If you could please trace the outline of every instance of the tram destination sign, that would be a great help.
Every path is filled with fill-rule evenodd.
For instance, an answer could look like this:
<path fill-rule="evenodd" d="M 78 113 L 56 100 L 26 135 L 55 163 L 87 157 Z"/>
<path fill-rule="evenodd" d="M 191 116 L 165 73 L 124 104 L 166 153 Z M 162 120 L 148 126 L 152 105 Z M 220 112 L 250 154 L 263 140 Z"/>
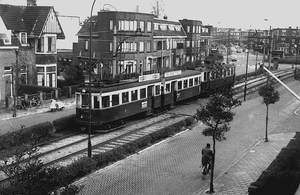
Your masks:
<path fill-rule="evenodd" d="M 158 73 L 154 73 L 156 74 L 152 74 L 139 76 L 139 78 L 138 82 L 142 82 L 146 81 L 155 80 L 160 78 L 160 74 Z"/>

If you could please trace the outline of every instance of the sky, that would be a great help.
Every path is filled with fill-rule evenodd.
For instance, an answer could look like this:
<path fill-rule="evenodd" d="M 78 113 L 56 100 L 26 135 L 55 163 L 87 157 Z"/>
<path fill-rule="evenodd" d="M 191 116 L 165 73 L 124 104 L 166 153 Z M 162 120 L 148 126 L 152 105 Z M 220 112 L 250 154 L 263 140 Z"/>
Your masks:
<path fill-rule="evenodd" d="M 201 20 L 203 24 L 224 28 L 260 29 L 278 28 L 300 27 L 300 0 L 294 0 L 277 1 L 271 0 L 185 0 L 181 1 L 169 0 L 157 0 L 162 3 L 164 10 L 164 14 L 168 16 L 168 20 L 177 21 L 181 19 Z M 94 0 L 37 0 L 37 6 L 54 6 L 54 9 L 62 16 L 76 16 L 80 17 L 80 21 L 83 21 L 90 16 L 91 7 Z M 150 13 L 155 0 L 96 0 L 92 15 L 96 15 L 98 11 L 104 8 L 114 11 L 114 7 L 119 11 L 126 11 L 135 12 L 138 5 L 140 13 Z M 0 0 L 0 4 L 27 5 L 27 0 Z M 65 33 L 70 30 L 68 22 L 61 22 Z M 73 18 L 70 24 L 79 20 L 79 18 Z M 63 20 L 61 16 L 59 20 Z"/>

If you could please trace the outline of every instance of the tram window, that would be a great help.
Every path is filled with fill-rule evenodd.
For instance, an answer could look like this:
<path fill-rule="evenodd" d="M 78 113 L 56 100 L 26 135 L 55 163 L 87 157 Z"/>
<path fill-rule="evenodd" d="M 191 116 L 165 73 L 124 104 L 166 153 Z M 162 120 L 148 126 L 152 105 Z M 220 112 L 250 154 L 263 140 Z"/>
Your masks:
<path fill-rule="evenodd" d="M 188 80 L 184 80 L 183 87 L 183 88 L 187 88 L 188 84 Z"/>
<path fill-rule="evenodd" d="M 89 97 L 88 99 L 89 95 L 87 94 L 82 94 L 82 107 L 84 108 L 89 106 Z"/>
<path fill-rule="evenodd" d="M 155 95 L 160 95 L 160 85 L 156 85 L 155 88 Z"/>
<path fill-rule="evenodd" d="M 178 90 L 182 89 L 182 81 L 179 81 L 178 84 Z"/>
<path fill-rule="evenodd" d="M 142 88 L 144 89 L 140 89 L 140 99 L 146 98 L 146 88 Z"/>
<path fill-rule="evenodd" d="M 129 92 L 123 92 L 122 95 L 122 103 L 126 103 L 129 102 Z"/>
<path fill-rule="evenodd" d="M 112 96 L 112 106 L 119 105 L 119 94 L 115 94 L 113 95 Z"/>
<path fill-rule="evenodd" d="M 170 88 L 170 83 L 169 83 L 167 84 L 166 85 L 166 90 L 165 88 L 166 93 L 169 93 L 171 91 Z"/>
<path fill-rule="evenodd" d="M 100 108 L 100 100 L 99 102 L 100 98 L 99 100 L 100 96 L 93 96 L 94 102 L 94 108 Z"/>
<path fill-rule="evenodd" d="M 80 94 L 76 94 L 76 107 L 80 107 Z"/>
<path fill-rule="evenodd" d="M 136 90 L 132 91 L 131 92 L 131 100 L 133 101 L 137 100 L 138 97 L 137 94 L 138 91 Z"/>
<path fill-rule="evenodd" d="M 195 80 L 194 81 L 195 85 L 196 85 L 200 84 L 197 82 L 199 82 L 199 78 L 197 77 L 193 79 Z"/>
<path fill-rule="evenodd" d="M 110 100 L 109 96 L 103 96 L 102 99 L 102 108 L 110 107 L 109 106 Z"/>
<path fill-rule="evenodd" d="M 193 79 L 189 79 L 189 87 L 192 87 L 193 85 Z"/>

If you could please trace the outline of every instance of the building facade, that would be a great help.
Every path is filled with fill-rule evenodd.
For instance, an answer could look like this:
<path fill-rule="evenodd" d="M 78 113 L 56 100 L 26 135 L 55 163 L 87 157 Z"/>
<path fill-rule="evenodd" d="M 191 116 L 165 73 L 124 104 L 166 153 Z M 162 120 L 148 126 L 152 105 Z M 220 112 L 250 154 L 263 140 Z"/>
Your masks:
<path fill-rule="evenodd" d="M 61 27 L 53 7 L 47 6 L 36 6 L 36 0 L 27 0 L 27 6 L 19 6 L 3 4 L 0 4 L 0 54 L 1 58 L 0 65 L 0 74 L 2 75 L 0 84 L 1 90 L 1 99 L 2 102 L 9 97 L 13 96 L 12 89 L 14 83 L 27 84 L 51 87 L 57 87 L 57 62 L 56 39 L 64 39 L 64 34 Z"/>

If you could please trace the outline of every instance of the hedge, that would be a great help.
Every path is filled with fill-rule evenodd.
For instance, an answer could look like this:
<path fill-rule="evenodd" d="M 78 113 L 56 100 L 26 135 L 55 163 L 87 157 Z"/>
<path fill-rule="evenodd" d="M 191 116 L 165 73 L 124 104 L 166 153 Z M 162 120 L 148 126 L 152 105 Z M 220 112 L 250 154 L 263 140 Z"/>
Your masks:
<path fill-rule="evenodd" d="M 36 125 L 18 130 L 19 131 L 9 132 L 0 136 L 0 150 L 9 149 L 15 147 L 22 146 L 20 145 L 31 143 L 31 144 L 35 144 L 41 140 L 42 138 L 47 137 L 51 134 L 53 130 L 53 125 L 49 122 L 45 122 Z"/>
<path fill-rule="evenodd" d="M 282 149 L 278 155 L 269 166 L 266 170 L 262 172 L 258 179 L 250 185 L 248 189 L 249 195 L 294 195 L 299 185 L 300 179 L 300 166 L 299 168 L 300 160 L 300 135 L 298 132 L 294 138 L 294 139 L 290 141 L 286 147 Z"/>
<path fill-rule="evenodd" d="M 55 132 L 59 133 L 60 132 L 67 131 L 71 129 L 72 130 L 77 128 L 75 122 L 74 122 L 76 114 L 72 114 L 74 115 L 71 115 L 57 119 L 53 121 L 53 125 L 55 129 Z"/>

